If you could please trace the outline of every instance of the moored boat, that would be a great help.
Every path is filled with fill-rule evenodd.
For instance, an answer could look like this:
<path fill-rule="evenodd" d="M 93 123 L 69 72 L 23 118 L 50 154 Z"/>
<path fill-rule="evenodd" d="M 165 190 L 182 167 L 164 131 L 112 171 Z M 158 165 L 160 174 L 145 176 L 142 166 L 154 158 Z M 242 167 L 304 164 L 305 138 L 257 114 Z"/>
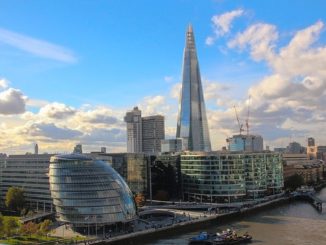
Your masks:
<path fill-rule="evenodd" d="M 214 237 L 206 232 L 200 232 L 198 235 L 189 239 L 189 245 L 213 245 L 213 243 Z"/>
<path fill-rule="evenodd" d="M 242 244 L 251 242 L 252 238 L 253 237 L 246 233 L 241 236 L 238 236 L 235 231 L 227 231 L 229 232 L 224 232 L 221 234 L 217 234 L 217 237 L 213 240 L 213 244 L 216 245 L 225 245 L 238 244 Z"/>

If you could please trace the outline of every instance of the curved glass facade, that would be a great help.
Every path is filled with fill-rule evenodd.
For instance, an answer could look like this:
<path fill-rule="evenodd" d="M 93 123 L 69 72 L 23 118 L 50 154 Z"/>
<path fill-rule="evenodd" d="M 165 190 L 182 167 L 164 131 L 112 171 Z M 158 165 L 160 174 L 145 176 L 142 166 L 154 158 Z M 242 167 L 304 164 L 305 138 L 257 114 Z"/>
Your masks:
<path fill-rule="evenodd" d="M 131 191 L 125 182 L 117 172 L 106 162 L 97 160 L 78 154 L 72 154 L 70 155 L 60 155 L 51 157 L 49 171 L 49 178 L 51 195 L 58 214 L 59 214 L 60 220 L 71 223 L 75 226 L 83 226 L 91 224 L 104 225 L 119 222 L 127 222 L 134 219 L 136 215 L 136 211 Z"/>

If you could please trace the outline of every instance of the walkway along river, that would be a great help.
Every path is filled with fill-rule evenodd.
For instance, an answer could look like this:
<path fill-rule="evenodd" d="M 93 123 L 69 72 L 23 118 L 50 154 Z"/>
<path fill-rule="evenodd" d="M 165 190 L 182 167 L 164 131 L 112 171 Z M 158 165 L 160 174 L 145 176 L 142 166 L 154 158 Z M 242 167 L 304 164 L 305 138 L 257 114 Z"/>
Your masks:
<path fill-rule="evenodd" d="M 230 222 L 221 224 L 214 224 L 202 229 L 211 232 L 220 231 L 232 227 L 241 233 L 247 231 L 254 236 L 252 244 L 260 244 L 273 245 L 277 244 L 282 245 L 313 245 L 326 244 L 326 207 L 324 202 L 323 212 L 318 212 L 310 203 L 302 201 L 295 201 L 274 208 L 258 212 Z M 199 230 L 168 237 L 164 239 L 148 241 L 134 244 L 154 244 L 159 245 L 188 244 L 187 242 L 188 238 L 197 234 L 200 230 Z M 316 194 L 322 201 L 326 202 L 326 187 Z"/>

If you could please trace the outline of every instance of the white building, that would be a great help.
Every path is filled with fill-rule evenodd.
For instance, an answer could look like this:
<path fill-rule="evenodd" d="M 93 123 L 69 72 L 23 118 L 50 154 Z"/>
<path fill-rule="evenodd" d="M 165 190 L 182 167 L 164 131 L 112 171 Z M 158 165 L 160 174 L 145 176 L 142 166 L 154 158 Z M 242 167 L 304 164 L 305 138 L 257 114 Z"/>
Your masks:
<path fill-rule="evenodd" d="M 161 151 L 161 140 L 165 139 L 165 134 L 164 117 L 160 115 L 156 115 L 145 117 L 141 117 L 141 110 L 139 110 L 137 106 L 131 111 L 126 113 L 124 120 L 127 124 L 127 153 L 157 153 Z"/>

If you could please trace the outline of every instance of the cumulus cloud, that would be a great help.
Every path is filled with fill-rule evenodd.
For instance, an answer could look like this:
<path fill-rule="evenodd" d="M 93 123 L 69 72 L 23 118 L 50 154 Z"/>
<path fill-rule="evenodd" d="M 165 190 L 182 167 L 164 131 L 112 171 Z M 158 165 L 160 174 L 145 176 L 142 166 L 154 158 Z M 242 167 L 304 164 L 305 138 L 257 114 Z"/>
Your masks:
<path fill-rule="evenodd" d="M 0 114 L 8 115 L 15 114 L 20 114 L 25 112 L 26 98 L 20 90 L 10 88 L 0 93 Z"/>
<path fill-rule="evenodd" d="M 181 91 L 182 85 L 182 83 L 177 83 L 173 85 L 170 91 L 170 96 L 175 99 L 179 99 Z"/>
<path fill-rule="evenodd" d="M 76 113 L 76 110 L 74 108 L 61 103 L 53 102 L 55 103 L 48 104 L 41 108 L 40 110 L 40 114 L 43 115 L 44 115 L 50 118 L 61 119 L 71 116 Z"/>
<path fill-rule="evenodd" d="M 142 115 L 147 116 L 155 114 L 163 114 L 163 115 L 169 110 L 169 106 L 166 104 L 166 100 L 164 96 L 160 95 L 156 95 L 158 96 L 148 96 L 143 99 L 138 106 L 142 111 Z"/>
<path fill-rule="evenodd" d="M 77 130 L 70 129 L 65 127 L 59 127 L 57 126 L 53 123 L 27 123 L 23 128 L 21 132 L 21 134 L 36 137 L 44 137 L 53 140 L 77 140 L 75 139 L 79 137 L 84 134 L 83 133 Z"/>
<path fill-rule="evenodd" d="M 273 57 L 275 44 L 274 43 L 278 38 L 278 34 L 276 26 L 268 24 L 262 23 L 258 23 L 248 27 L 243 33 L 238 33 L 234 39 L 228 42 L 228 48 L 234 48 L 236 47 L 242 50 L 249 46 L 251 55 L 254 60 L 259 61 L 263 59 L 269 59 Z"/>
<path fill-rule="evenodd" d="M 126 130 L 118 129 L 119 128 L 108 129 L 100 128 L 102 129 L 94 128 L 93 130 L 82 137 L 81 142 L 89 143 L 89 142 L 101 144 L 123 143 L 125 143 L 127 138 L 126 134 Z"/>
<path fill-rule="evenodd" d="M 224 13 L 220 15 L 215 15 L 211 18 L 214 35 L 206 38 L 206 44 L 208 45 L 212 45 L 218 37 L 222 36 L 229 32 L 232 26 L 232 23 L 234 19 L 243 15 L 244 11 L 245 10 L 239 9 Z"/>
<path fill-rule="evenodd" d="M 43 40 L 37 39 L 24 35 L 8 30 L 0 28 L 0 42 L 1 42 L 19 49 L 37 56 L 41 57 L 55 60 L 68 63 L 73 63 L 77 61 L 76 57 L 71 50 L 55 44 L 53 44 Z"/>
<path fill-rule="evenodd" d="M 5 79 L 4 78 L 0 78 L 0 88 L 5 89 L 8 87 L 9 82 Z"/>
<path fill-rule="evenodd" d="M 324 23 L 319 21 L 314 24 L 302 30 L 298 30 L 287 44 L 276 49 L 276 42 L 278 39 L 278 33 L 275 26 L 268 24 L 256 24 L 249 27 L 243 32 L 238 34 L 235 38 L 229 42 L 229 47 L 244 50 L 249 47 L 250 56 L 257 61 L 265 61 L 271 69 L 272 73 L 251 87 L 248 92 L 251 96 L 251 131 L 263 134 L 269 144 L 275 144 L 279 143 L 281 138 L 292 135 L 296 135 L 298 141 L 304 144 L 306 136 L 315 136 L 320 144 L 325 144 L 325 140 L 326 135 L 322 129 L 325 125 L 326 113 L 325 103 L 326 101 L 326 73 L 324 67 L 326 60 L 326 45 L 316 45 L 323 27 Z M 239 112 L 241 117 L 245 119 L 246 113 L 246 108 L 245 103 L 240 103 Z"/>
<path fill-rule="evenodd" d="M 91 123 L 100 124 L 116 124 L 120 121 L 119 120 L 116 116 L 116 113 L 111 109 L 101 106 L 103 107 L 98 107 L 93 109 L 84 111 L 85 110 L 80 110 L 77 115 L 80 121 Z"/>

